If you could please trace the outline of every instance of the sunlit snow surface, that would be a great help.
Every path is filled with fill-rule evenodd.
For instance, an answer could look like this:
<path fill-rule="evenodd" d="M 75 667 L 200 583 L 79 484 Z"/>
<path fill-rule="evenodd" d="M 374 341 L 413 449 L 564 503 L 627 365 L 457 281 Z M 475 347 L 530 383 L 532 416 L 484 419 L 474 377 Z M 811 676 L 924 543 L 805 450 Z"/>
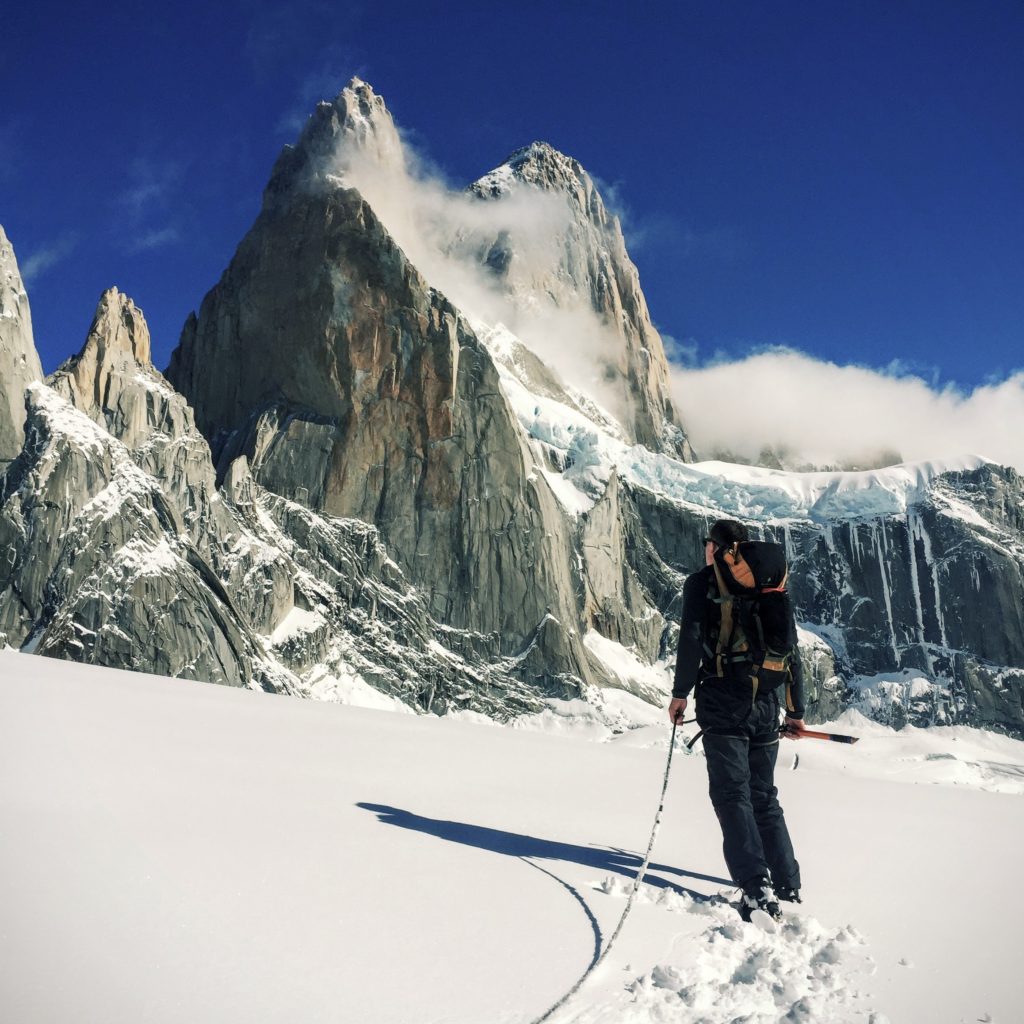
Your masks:
<path fill-rule="evenodd" d="M 304 1022 L 528 1024 L 570 987 L 614 929 L 651 826 L 664 767 L 666 728 L 656 709 L 621 691 L 611 698 L 637 728 L 610 728 L 578 705 L 579 725 L 553 707 L 552 722 L 515 729 L 286 698 L 4 652 L 0 659 L 0 1019 L 20 1022 Z M 862 736 L 856 747 L 806 741 L 781 747 L 778 781 L 804 875 L 805 901 L 770 935 L 707 898 L 726 891 L 717 824 L 707 798 L 703 758 L 678 750 L 649 882 L 608 959 L 555 1021 L 562 1024 L 845 1022 L 1019 1020 L 1018 926 L 1024 901 L 1016 881 L 1024 824 L 1020 791 L 1024 744 L 968 728 L 892 731 L 849 713 L 829 727 Z"/>

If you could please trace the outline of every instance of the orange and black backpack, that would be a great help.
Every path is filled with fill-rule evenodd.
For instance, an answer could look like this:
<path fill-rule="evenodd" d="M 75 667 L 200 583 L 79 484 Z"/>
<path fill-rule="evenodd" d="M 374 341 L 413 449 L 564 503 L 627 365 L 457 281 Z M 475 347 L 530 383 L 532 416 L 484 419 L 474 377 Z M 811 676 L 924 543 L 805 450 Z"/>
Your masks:
<path fill-rule="evenodd" d="M 770 690 L 788 680 L 794 642 L 791 630 L 792 615 L 786 588 L 788 569 L 783 548 L 777 543 L 747 540 L 716 550 L 708 596 L 708 607 L 703 638 L 705 672 L 710 676 L 751 679 L 753 702 L 760 686 Z"/>

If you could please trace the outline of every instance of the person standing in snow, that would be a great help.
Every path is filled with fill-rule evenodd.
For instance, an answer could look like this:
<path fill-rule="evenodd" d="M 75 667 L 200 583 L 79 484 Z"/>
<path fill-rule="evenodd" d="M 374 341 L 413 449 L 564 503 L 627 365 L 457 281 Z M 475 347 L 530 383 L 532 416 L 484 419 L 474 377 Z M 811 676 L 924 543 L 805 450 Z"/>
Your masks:
<path fill-rule="evenodd" d="M 731 877 L 742 890 L 741 914 L 746 921 L 757 908 L 778 919 L 781 914 L 778 901 L 800 902 L 800 872 L 773 779 L 780 733 L 780 687 L 786 685 L 786 727 L 781 734 L 797 740 L 804 728 L 803 679 L 793 612 L 785 594 L 786 572 L 784 554 L 777 544 L 748 544 L 747 530 L 739 521 L 721 520 L 714 523 L 705 539 L 705 568 L 691 574 L 684 583 L 680 634 L 669 719 L 674 723 L 682 720 L 690 693 L 695 693 L 697 721 L 703 732 L 710 796 L 722 829 L 724 855 Z M 725 575 L 737 567 L 745 572 L 744 551 L 749 559 L 761 552 L 778 564 L 776 586 L 761 590 L 777 595 L 776 647 L 786 648 L 768 655 L 732 628 L 740 601 L 727 598 Z"/>

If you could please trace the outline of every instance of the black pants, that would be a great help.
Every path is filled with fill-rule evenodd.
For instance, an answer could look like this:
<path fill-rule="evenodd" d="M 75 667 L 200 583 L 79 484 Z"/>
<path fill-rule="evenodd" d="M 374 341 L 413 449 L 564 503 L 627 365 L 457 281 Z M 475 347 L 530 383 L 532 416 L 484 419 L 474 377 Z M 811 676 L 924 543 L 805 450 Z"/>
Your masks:
<path fill-rule="evenodd" d="M 770 877 L 776 887 L 800 888 L 799 869 L 774 783 L 774 770 L 778 751 L 779 733 L 769 710 L 778 711 L 776 702 L 758 700 L 755 712 L 743 725 L 727 730 L 708 729 L 703 736 L 711 799 L 722 829 L 724 857 L 732 878 L 739 885 L 752 884 L 759 879 Z"/>

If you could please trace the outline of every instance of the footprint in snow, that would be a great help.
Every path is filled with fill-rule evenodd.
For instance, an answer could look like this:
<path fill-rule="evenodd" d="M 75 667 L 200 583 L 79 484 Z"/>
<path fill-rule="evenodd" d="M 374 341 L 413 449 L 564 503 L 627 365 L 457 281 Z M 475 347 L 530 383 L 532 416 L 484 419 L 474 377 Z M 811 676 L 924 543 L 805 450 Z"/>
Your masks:
<path fill-rule="evenodd" d="M 864 982 L 874 971 L 864 940 L 854 928 L 827 929 L 814 918 L 792 915 L 778 922 L 758 911 L 750 923 L 741 922 L 733 905 L 714 900 L 684 900 L 669 906 L 664 893 L 643 885 L 640 897 L 643 902 L 664 905 L 667 910 L 691 914 L 706 923 L 702 930 L 680 942 L 672 961 L 659 963 L 635 977 L 617 1003 L 594 1006 L 575 1020 L 601 1024 L 612 1021 L 718 1022 L 742 1018 L 747 1024 L 776 1024 L 780 1021 L 811 1024 L 824 1020 L 862 1024 L 887 1024 L 886 1018 L 865 1005 Z M 626 895 L 613 878 L 597 888 L 614 895 Z"/>

